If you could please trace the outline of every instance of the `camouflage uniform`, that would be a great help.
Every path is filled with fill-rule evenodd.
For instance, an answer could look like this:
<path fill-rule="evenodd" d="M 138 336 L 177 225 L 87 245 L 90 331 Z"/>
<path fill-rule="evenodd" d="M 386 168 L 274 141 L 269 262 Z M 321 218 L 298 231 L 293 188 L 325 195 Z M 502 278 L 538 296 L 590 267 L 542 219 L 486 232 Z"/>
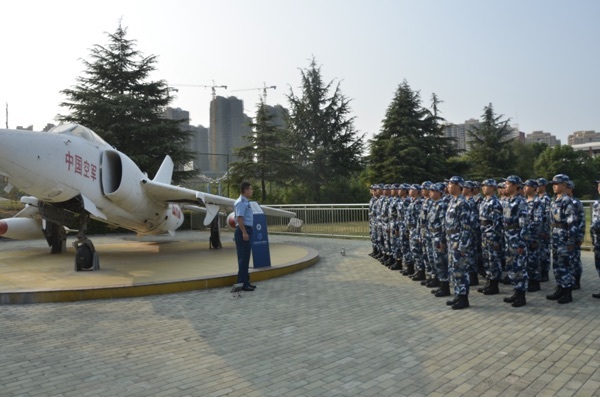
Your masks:
<path fill-rule="evenodd" d="M 402 214 L 402 220 L 399 231 L 402 256 L 403 261 L 406 265 L 406 268 L 403 274 L 408 275 L 414 273 L 414 262 L 411 250 L 410 249 L 410 237 L 408 221 L 408 208 L 412 200 L 408 195 L 399 203 L 402 206 L 402 210 L 398 212 Z M 401 188 L 405 190 L 409 190 L 410 185 L 406 184 L 402 184 Z"/>
<path fill-rule="evenodd" d="M 544 223 L 545 215 L 545 210 L 541 201 L 536 195 L 532 199 L 527 201 L 527 231 L 524 235 L 527 246 L 527 254 L 526 258 L 527 268 L 527 273 L 531 281 L 538 282 L 541 280 L 540 252 L 540 244 L 542 233 L 542 227 Z"/>
<path fill-rule="evenodd" d="M 550 237 L 552 232 L 551 227 L 551 209 L 552 201 L 546 192 L 538 196 L 542 204 L 544 211 L 544 220 L 542 224 L 539 250 L 540 264 L 540 268 L 542 276 L 541 281 L 548 281 L 547 276 L 550 269 L 551 261 L 551 241 Z M 538 178 L 538 184 L 542 184 L 547 185 L 547 181 L 543 178 Z"/>
<path fill-rule="evenodd" d="M 431 238 L 432 256 L 431 260 L 437 277 L 441 282 L 449 282 L 448 269 L 448 257 L 447 244 L 445 230 L 445 217 L 448 205 L 446 200 L 441 199 L 436 201 L 433 200 L 428 210 L 427 219 L 428 230 Z"/>
<path fill-rule="evenodd" d="M 448 245 L 448 269 L 454 282 L 454 289 L 455 295 L 469 295 L 470 281 L 469 275 L 470 267 L 470 262 L 467 256 L 471 249 L 472 245 L 471 216 L 471 210 L 469 205 L 462 194 L 456 197 L 452 197 L 448 206 L 446 213 L 444 226 L 446 231 L 446 237 Z"/>
<path fill-rule="evenodd" d="M 423 248 L 421 238 L 421 233 L 419 227 L 419 218 L 423 200 L 420 196 L 412 199 L 407 209 L 406 220 L 409 230 L 409 235 L 410 249 L 414 266 L 416 271 L 422 271 L 424 274 L 425 266 L 423 255 Z M 410 189 L 420 191 L 420 185 L 413 185 Z"/>
<path fill-rule="evenodd" d="M 503 221 L 505 244 L 506 266 L 514 291 L 526 291 L 528 286 L 528 276 L 526 266 L 526 257 L 525 252 L 519 253 L 520 250 L 525 250 L 526 248 L 524 232 L 527 220 L 527 205 L 523 197 L 518 194 L 505 200 L 503 211 Z"/>
<path fill-rule="evenodd" d="M 571 199 L 565 193 L 556 198 L 552 204 L 552 250 L 554 275 L 558 285 L 563 288 L 572 288 L 575 282 L 574 275 L 574 267 L 571 261 L 573 251 L 577 238 L 579 232 L 575 220 L 575 208 Z"/>
<path fill-rule="evenodd" d="M 575 245 L 572 252 L 572 260 L 574 267 L 574 276 L 575 280 L 574 285 L 574 289 L 580 289 L 580 281 L 583 269 L 581 258 L 581 246 L 584 240 L 586 222 L 585 219 L 585 210 L 581 201 L 575 197 L 571 197 L 575 210 L 576 224 L 578 232 L 575 241 Z"/>
<path fill-rule="evenodd" d="M 378 198 L 374 193 L 369 202 L 368 216 L 369 218 L 369 234 L 371 239 L 373 250 L 371 255 L 378 255 L 378 248 L 376 242 L 376 221 L 375 204 Z M 375 185 L 371 185 L 371 190 L 375 191 L 378 187 Z"/>
<path fill-rule="evenodd" d="M 480 232 L 481 233 L 483 265 L 485 270 L 487 279 L 497 281 L 501 280 L 502 272 L 501 260 L 503 247 L 503 211 L 501 203 L 495 195 L 488 198 L 484 198 L 479 208 Z"/>
<path fill-rule="evenodd" d="M 423 254 L 423 261 L 425 266 L 425 270 L 432 278 L 435 277 L 435 268 L 433 265 L 433 256 L 431 238 L 428 226 L 428 212 L 434 201 L 428 197 L 424 197 L 422 203 L 421 210 L 419 216 L 419 229 L 421 234 L 421 238 Z M 432 187 L 432 182 L 427 181 L 422 183 L 422 188 L 428 190 Z"/>

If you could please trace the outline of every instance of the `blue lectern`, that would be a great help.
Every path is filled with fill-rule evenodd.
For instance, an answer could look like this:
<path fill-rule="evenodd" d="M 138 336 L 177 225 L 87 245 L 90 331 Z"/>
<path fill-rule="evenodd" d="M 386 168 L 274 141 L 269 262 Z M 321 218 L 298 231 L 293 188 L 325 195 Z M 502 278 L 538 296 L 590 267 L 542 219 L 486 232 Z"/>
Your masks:
<path fill-rule="evenodd" d="M 257 202 L 251 200 L 250 204 L 253 212 L 253 231 L 251 241 L 253 264 L 254 268 L 270 267 L 271 265 L 266 216 Z"/>

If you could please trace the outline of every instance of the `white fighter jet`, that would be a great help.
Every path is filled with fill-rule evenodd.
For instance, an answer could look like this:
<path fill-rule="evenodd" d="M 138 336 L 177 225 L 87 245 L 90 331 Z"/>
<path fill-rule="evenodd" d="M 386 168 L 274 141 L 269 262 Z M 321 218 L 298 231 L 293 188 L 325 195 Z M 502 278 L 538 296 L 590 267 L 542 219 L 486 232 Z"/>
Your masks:
<path fill-rule="evenodd" d="M 99 268 L 98 257 L 93 245 L 86 236 L 87 224 L 89 217 L 136 232 L 140 235 L 174 234 L 176 229 L 183 223 L 182 204 L 194 210 L 206 210 L 205 225 L 211 224 L 220 211 L 233 209 L 234 199 L 171 185 L 174 162 L 167 155 L 153 180 L 147 177 L 129 157 L 112 147 L 90 129 L 77 124 L 62 124 L 47 132 L 0 129 L 0 175 L 7 177 L 10 185 L 29 195 L 20 199 L 27 206 L 14 217 L 0 220 L 0 236 L 13 239 L 25 240 L 45 237 L 53 253 L 62 252 L 66 247 L 66 236 L 71 227 L 78 231 L 77 239 L 73 244 L 76 250 L 75 270 L 95 270 Z M 294 218 L 294 213 L 265 206 L 261 206 L 265 214 Z M 211 243 L 215 246 L 220 245 L 217 230 L 216 239 L 211 234 Z"/>

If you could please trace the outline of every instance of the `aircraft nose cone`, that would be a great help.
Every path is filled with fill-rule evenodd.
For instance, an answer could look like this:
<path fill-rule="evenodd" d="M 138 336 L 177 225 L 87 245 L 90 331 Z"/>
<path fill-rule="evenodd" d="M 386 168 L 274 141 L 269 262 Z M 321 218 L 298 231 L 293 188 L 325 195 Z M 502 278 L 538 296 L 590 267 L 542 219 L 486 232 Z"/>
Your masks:
<path fill-rule="evenodd" d="M 4 221 L 0 221 L 0 236 L 5 234 L 8 230 L 8 226 L 6 222 Z"/>

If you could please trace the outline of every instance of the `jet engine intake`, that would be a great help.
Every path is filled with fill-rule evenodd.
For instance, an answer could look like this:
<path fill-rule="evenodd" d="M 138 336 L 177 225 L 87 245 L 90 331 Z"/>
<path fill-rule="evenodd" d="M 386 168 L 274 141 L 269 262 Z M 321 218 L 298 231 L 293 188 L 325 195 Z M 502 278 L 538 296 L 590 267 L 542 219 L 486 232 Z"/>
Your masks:
<path fill-rule="evenodd" d="M 143 200 L 144 202 L 144 196 L 141 188 L 139 184 L 139 179 L 141 172 L 135 163 L 126 156 L 115 150 L 105 150 L 102 156 L 102 172 L 101 176 L 102 186 L 102 191 L 106 197 L 123 208 L 129 210 L 137 209 Z"/>

